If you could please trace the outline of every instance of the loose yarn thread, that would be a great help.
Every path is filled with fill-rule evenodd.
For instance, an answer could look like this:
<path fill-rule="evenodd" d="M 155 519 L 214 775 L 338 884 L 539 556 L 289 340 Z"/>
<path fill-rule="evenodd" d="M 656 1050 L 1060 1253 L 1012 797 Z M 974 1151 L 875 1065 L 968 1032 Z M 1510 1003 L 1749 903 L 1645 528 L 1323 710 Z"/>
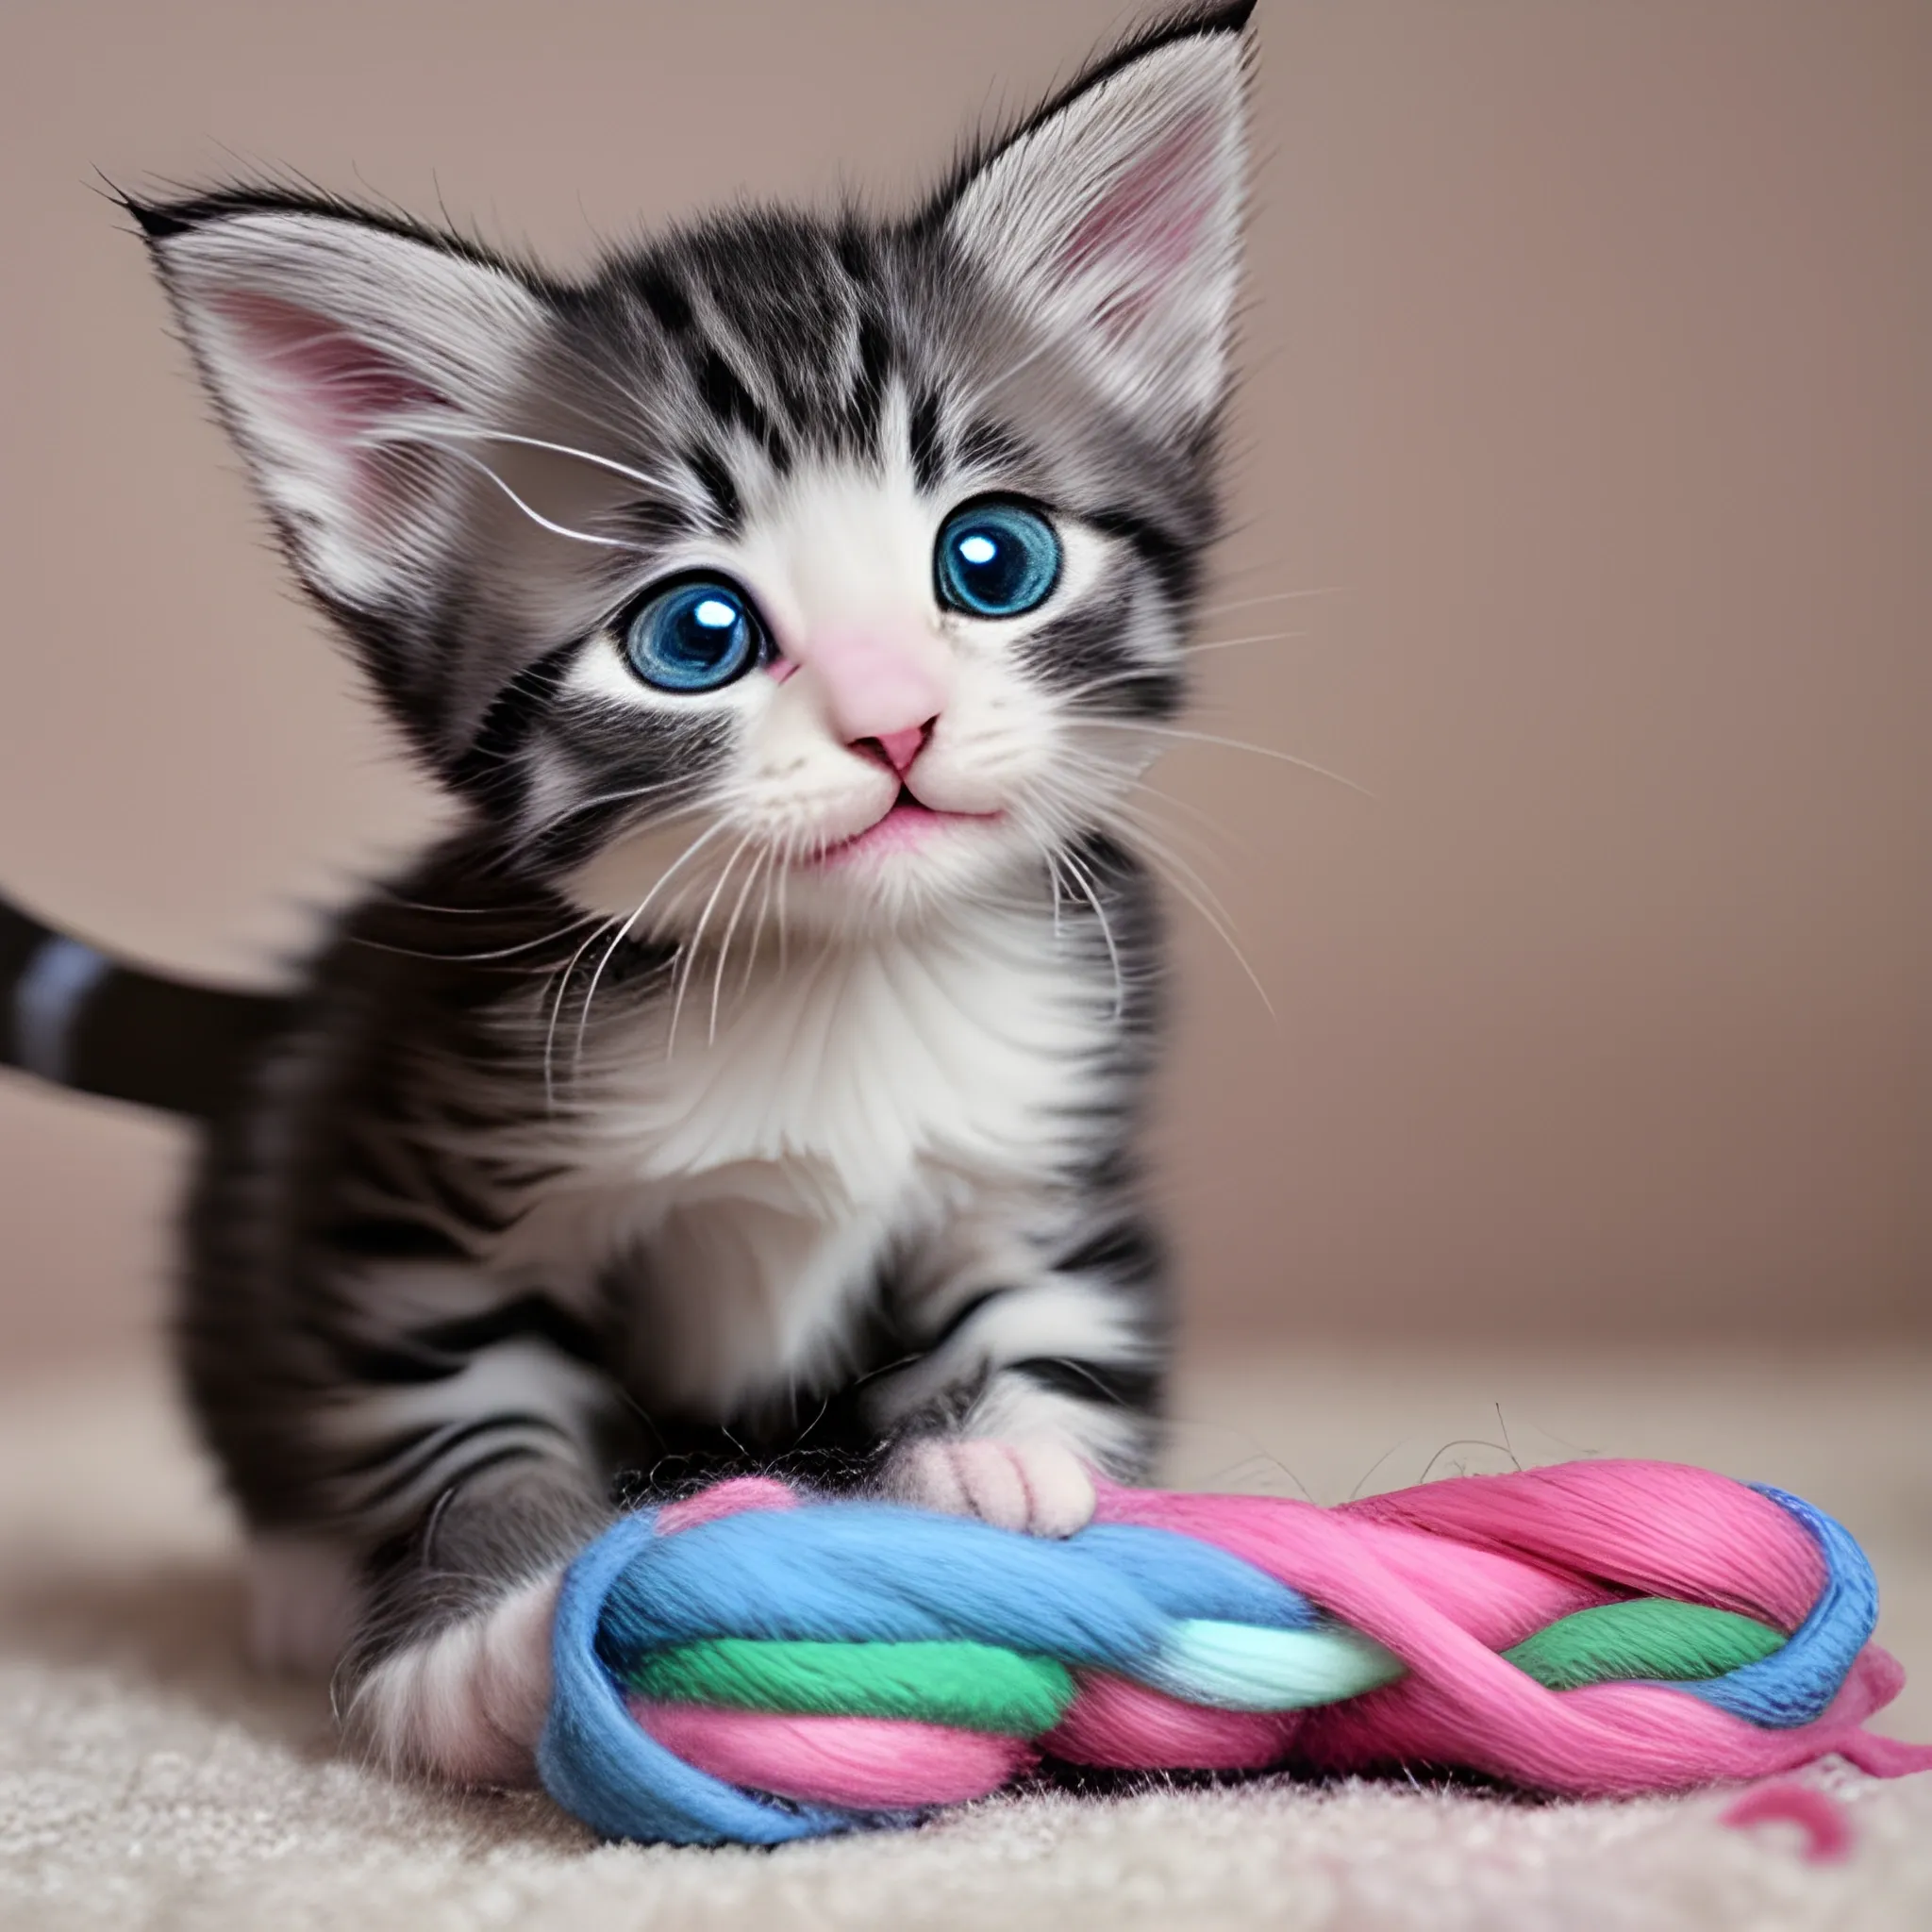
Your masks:
<path fill-rule="evenodd" d="M 1325 1509 L 1289 1500 L 1103 1488 L 1094 1524 L 1059 1542 L 882 1503 L 814 1501 L 770 1478 L 742 1478 L 624 1520 L 580 1556 L 564 1581 L 554 1635 L 555 1690 L 538 1764 L 552 1796 L 606 1836 L 647 1840 L 767 1843 L 912 1821 L 931 1808 L 985 1795 L 1047 1758 L 1130 1770 L 1366 1772 L 1412 1765 L 1462 1769 L 1558 1795 L 1637 1793 L 1765 1777 L 1836 1753 L 1882 1776 L 1932 1767 L 1932 1748 L 1895 1743 L 1862 1729 L 1904 1683 L 1899 1664 L 1870 1641 L 1878 1601 L 1870 1564 L 1841 1526 L 1794 1496 L 1674 1464 L 1602 1461 L 1443 1481 Z"/>

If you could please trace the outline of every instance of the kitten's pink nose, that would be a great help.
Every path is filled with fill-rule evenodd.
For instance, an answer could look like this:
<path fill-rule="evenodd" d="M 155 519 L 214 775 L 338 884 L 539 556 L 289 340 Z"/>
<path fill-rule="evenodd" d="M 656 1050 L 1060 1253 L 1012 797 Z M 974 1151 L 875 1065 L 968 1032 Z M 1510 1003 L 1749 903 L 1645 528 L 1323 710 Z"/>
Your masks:
<path fill-rule="evenodd" d="M 882 629 L 855 627 L 822 629 L 791 649 L 797 662 L 813 673 L 823 694 L 831 724 L 846 744 L 874 746 L 895 773 L 903 775 L 918 755 L 948 695 L 942 658 L 934 642 L 922 639 L 899 637 Z"/>

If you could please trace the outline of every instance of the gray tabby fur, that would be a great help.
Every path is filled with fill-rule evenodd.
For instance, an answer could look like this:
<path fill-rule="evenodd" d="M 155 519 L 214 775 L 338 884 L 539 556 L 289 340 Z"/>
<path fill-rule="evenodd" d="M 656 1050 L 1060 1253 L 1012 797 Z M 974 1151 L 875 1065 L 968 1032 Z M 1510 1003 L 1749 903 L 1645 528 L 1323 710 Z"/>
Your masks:
<path fill-rule="evenodd" d="M 1132 789 L 1179 705 L 1213 495 L 1240 208 L 1246 6 L 1173 18 L 1117 50 L 1024 125 L 978 149 L 909 220 L 760 210 L 702 219 L 565 284 L 448 236 L 327 200 L 245 188 L 135 210 L 199 366 L 302 582 L 338 625 L 410 747 L 460 805 L 458 829 L 343 914 L 208 1137 L 189 1212 L 179 1344 L 194 1409 L 261 1552 L 260 1645 L 284 1658 L 332 1663 L 383 1752 L 457 1777 L 522 1777 L 544 1689 L 543 1610 L 558 1567 L 625 1503 L 741 1468 L 772 1468 L 1062 1533 L 1092 1507 L 1084 1464 L 1130 1479 L 1147 1467 L 1168 1351 L 1165 1265 L 1137 1153 L 1160 1009 L 1159 921 L 1135 845 Z M 806 672 L 690 700 L 638 687 L 623 668 L 625 614 L 665 575 L 708 560 L 767 599 L 774 634 L 925 600 L 932 519 L 992 492 L 1044 507 L 1067 543 L 1066 580 L 1035 616 L 980 627 L 928 609 L 916 620 L 953 681 L 907 784 L 952 813 L 935 855 L 831 868 L 823 854 L 892 805 L 873 741 L 827 735 Z"/>

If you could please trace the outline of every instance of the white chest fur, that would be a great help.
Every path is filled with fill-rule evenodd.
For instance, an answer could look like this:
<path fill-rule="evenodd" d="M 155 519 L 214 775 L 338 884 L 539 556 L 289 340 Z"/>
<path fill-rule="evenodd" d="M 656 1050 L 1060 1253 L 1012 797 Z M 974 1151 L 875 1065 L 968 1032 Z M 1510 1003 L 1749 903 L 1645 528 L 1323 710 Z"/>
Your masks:
<path fill-rule="evenodd" d="M 640 1377 L 658 1395 L 702 1411 L 723 1412 L 747 1394 L 783 1389 L 836 1357 L 853 1298 L 865 1291 L 886 1249 L 945 1219 L 972 1216 L 975 1199 L 1008 1203 L 1063 1163 L 1079 1133 L 1073 1105 L 1090 1095 L 1110 1024 L 1111 992 L 1038 913 L 982 913 L 975 924 L 838 944 L 791 945 L 782 967 L 770 941 L 741 990 L 726 981 L 713 1032 L 709 976 L 694 972 L 673 1041 L 669 999 L 591 1031 L 571 1118 L 553 1126 L 546 1157 L 565 1168 L 505 1238 L 500 1264 L 585 1291 L 617 1260 L 634 1256 L 650 1306 L 639 1311 Z"/>

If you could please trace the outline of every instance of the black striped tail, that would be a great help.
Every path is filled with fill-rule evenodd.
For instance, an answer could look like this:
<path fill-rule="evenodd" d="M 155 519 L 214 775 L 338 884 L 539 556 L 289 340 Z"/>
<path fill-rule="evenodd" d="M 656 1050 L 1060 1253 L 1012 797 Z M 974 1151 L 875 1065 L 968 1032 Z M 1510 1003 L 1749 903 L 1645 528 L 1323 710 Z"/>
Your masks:
<path fill-rule="evenodd" d="M 47 926 L 0 898 L 0 1062 L 76 1091 L 196 1117 L 215 1116 L 228 1105 L 264 1042 L 290 1019 L 291 1003 L 281 996 L 237 991 L 174 980 L 129 966 Z"/>

